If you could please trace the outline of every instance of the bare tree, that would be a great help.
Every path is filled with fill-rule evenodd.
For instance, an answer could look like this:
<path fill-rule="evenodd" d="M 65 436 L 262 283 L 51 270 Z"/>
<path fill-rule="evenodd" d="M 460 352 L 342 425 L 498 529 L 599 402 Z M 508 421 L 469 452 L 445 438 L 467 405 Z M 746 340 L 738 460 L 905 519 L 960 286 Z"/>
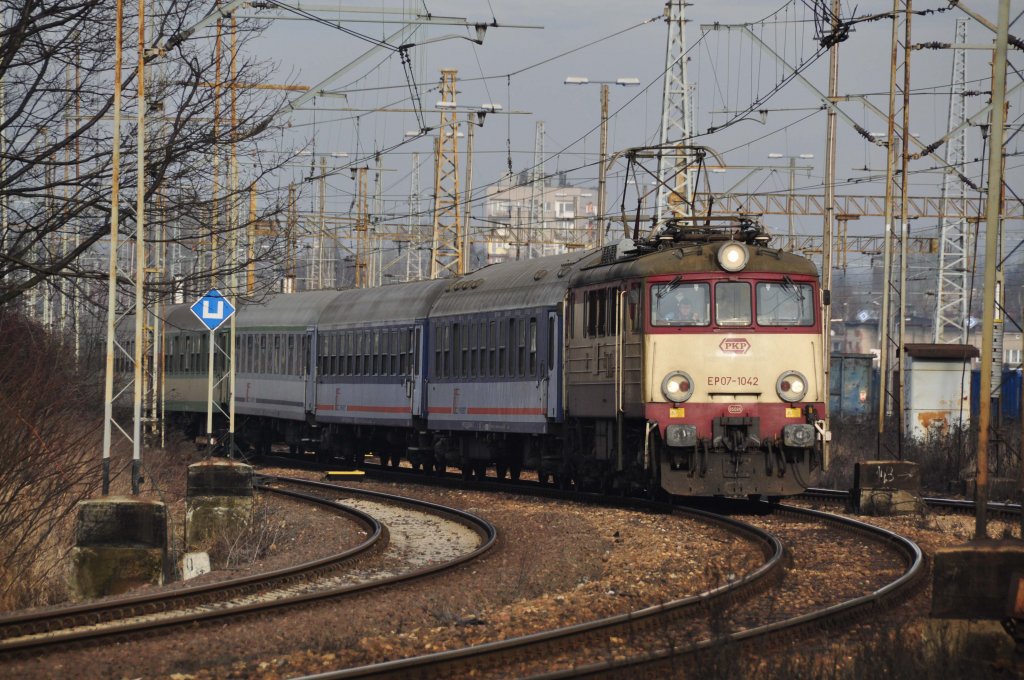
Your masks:
<path fill-rule="evenodd" d="M 99 433 L 93 390 L 75 369 L 59 359 L 67 349 L 41 326 L 12 311 L 0 309 L 0 418 L 0 610 L 42 603 L 60 594 L 49 592 L 61 563 L 77 502 L 89 496 L 96 486 L 98 462 L 94 453 Z"/>
<path fill-rule="evenodd" d="M 39 286 L 84 288 L 106 278 L 107 236 L 110 232 L 114 55 L 114 3 L 97 0 L 0 0 L 0 76 L 3 86 L 0 131 L 0 306 Z M 163 53 L 146 60 L 145 240 L 168 246 L 177 265 L 175 282 L 168 271 L 146 282 L 154 296 L 225 280 L 231 259 L 223 255 L 229 227 L 243 234 L 255 220 L 264 225 L 275 221 L 283 206 L 270 199 L 269 176 L 290 158 L 276 155 L 274 163 L 245 173 L 235 196 L 228 180 L 228 150 L 250 157 L 275 140 L 275 95 L 244 85 L 264 81 L 270 66 L 244 56 L 243 46 L 261 28 L 253 22 L 238 22 L 238 61 L 231 65 L 231 22 L 190 35 L 187 30 L 214 7 L 209 1 L 185 0 L 161 4 L 158 11 L 146 17 L 148 45 L 173 45 Z M 137 73 L 137 24 L 134 5 L 125 4 L 119 212 L 125 237 L 135 230 Z M 271 267 L 279 249 L 275 240 L 263 240 L 252 256 Z M 259 214 L 249 217 L 250 190 L 265 195 Z M 238 249 L 237 267 L 247 265 L 248 250 Z M 237 223 L 229 221 L 231 205 L 241 206 Z"/>

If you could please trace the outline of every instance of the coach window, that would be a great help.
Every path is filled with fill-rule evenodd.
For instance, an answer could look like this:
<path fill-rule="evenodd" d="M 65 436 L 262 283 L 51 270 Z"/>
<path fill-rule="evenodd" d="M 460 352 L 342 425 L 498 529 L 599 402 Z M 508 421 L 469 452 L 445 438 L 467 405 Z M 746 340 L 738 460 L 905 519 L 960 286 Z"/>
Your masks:
<path fill-rule="evenodd" d="M 387 332 L 383 330 L 376 330 L 374 333 L 374 371 L 376 375 L 386 375 L 387 369 L 386 348 Z"/>
<path fill-rule="evenodd" d="M 810 284 L 797 284 L 787 279 L 777 282 L 761 282 L 756 285 L 757 322 L 761 325 L 770 326 L 810 326 L 814 324 L 814 301 L 813 290 Z"/>
<path fill-rule="evenodd" d="M 497 377 L 505 377 L 506 373 L 507 359 L 507 325 L 501 321 L 497 321 L 497 331 L 498 335 L 497 342 L 498 351 L 497 356 Z"/>
<path fill-rule="evenodd" d="M 482 377 L 486 375 L 487 365 L 487 321 L 480 321 L 478 325 L 478 371 L 477 376 Z"/>
<path fill-rule="evenodd" d="M 527 330 L 527 326 L 526 319 L 521 318 L 517 320 L 518 336 L 518 346 L 517 359 L 518 375 L 521 377 L 526 374 L 527 364 L 526 358 Z"/>
<path fill-rule="evenodd" d="M 463 329 L 462 325 L 458 323 L 453 323 L 451 327 L 451 341 L 452 355 L 450 361 L 450 370 L 449 375 L 452 377 L 459 377 L 462 361 L 461 349 L 463 344 L 461 333 Z"/>
<path fill-rule="evenodd" d="M 434 372 L 437 377 L 442 376 L 443 362 L 443 348 L 441 342 L 443 335 L 442 327 L 440 325 L 435 328 L 434 344 L 433 345 L 435 353 L 435 363 Z"/>
<path fill-rule="evenodd" d="M 506 368 L 506 375 L 511 378 L 516 376 L 516 353 L 517 349 L 516 318 L 508 319 L 507 328 L 507 358 L 508 364 Z"/>
<path fill-rule="evenodd" d="M 367 359 L 368 375 L 379 375 L 380 371 L 380 339 L 378 330 L 369 331 L 368 355 Z"/>
<path fill-rule="evenodd" d="M 368 330 L 363 332 L 363 375 L 373 375 L 373 361 L 372 357 L 373 353 L 373 332 Z"/>
<path fill-rule="evenodd" d="M 332 334 L 332 339 L 331 346 L 333 359 L 332 364 L 332 375 L 339 376 L 343 374 L 344 360 L 344 340 L 343 335 L 339 330 Z"/>
<path fill-rule="evenodd" d="M 529 319 L 529 376 L 537 376 L 537 319 L 534 317 Z"/>
<path fill-rule="evenodd" d="M 390 360 L 391 362 L 390 375 L 400 375 L 400 358 L 401 354 L 400 345 L 400 331 L 396 329 L 390 330 Z"/>
<path fill-rule="evenodd" d="M 344 365 L 343 374 L 347 376 L 353 375 L 354 365 L 354 351 L 353 347 L 354 343 L 351 331 L 347 331 L 343 333 L 344 343 Z"/>
<path fill-rule="evenodd" d="M 487 378 L 498 378 L 498 322 L 491 321 L 487 323 Z"/>
<path fill-rule="evenodd" d="M 448 323 L 445 327 L 445 339 L 444 374 L 446 378 L 450 378 L 454 377 L 454 366 L 455 360 L 453 354 L 453 350 L 456 343 L 457 333 L 457 324 Z"/>
<path fill-rule="evenodd" d="M 362 369 L 362 332 L 356 331 L 351 332 L 352 352 L 352 370 L 350 374 L 354 376 L 358 376 L 361 375 Z"/>
<path fill-rule="evenodd" d="M 461 329 L 461 360 L 460 375 L 464 378 L 469 375 L 470 365 L 470 328 L 473 324 L 467 324 L 463 323 Z"/>

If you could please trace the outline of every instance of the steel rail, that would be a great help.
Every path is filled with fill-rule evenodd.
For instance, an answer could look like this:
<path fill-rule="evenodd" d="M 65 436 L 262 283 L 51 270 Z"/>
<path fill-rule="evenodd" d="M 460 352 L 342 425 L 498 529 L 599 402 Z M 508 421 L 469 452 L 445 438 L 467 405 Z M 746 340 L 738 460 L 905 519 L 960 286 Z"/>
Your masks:
<path fill-rule="evenodd" d="M 767 588 L 783 575 L 786 553 L 783 545 L 777 537 L 742 521 L 687 507 L 676 512 L 689 514 L 724 527 L 731 532 L 756 542 L 765 556 L 765 562 L 752 572 L 732 582 L 695 595 L 623 614 L 534 634 L 421 656 L 307 676 L 305 680 L 338 680 L 350 678 L 399 677 L 459 677 L 488 668 L 498 668 L 526 654 L 532 655 L 570 649 L 581 640 L 590 637 L 605 637 L 621 633 L 634 634 L 660 626 L 669 621 L 680 619 L 700 609 L 721 606 L 740 597 L 746 597 Z"/>
<path fill-rule="evenodd" d="M 454 568 L 474 559 L 488 550 L 496 543 L 497 530 L 487 521 L 463 511 L 405 497 L 283 477 L 264 478 L 260 480 L 262 485 L 269 479 L 278 482 L 317 487 L 326 487 L 336 492 L 373 496 L 379 499 L 420 508 L 430 512 L 452 516 L 482 537 L 482 543 L 475 550 L 448 561 L 392 576 L 356 584 L 216 610 L 201 611 L 173 617 L 108 626 L 101 628 L 45 635 L 10 641 L 0 642 L 0 655 L 35 652 L 44 647 L 69 646 L 111 639 L 128 638 L 166 628 L 260 613 L 277 608 L 290 607 L 365 592 L 372 589 L 410 581 Z M 353 511 L 330 500 L 292 490 L 264 487 L 269 491 L 335 507 L 344 511 Z M 386 529 L 377 522 L 382 534 L 386 536 Z M 258 581 L 260 576 L 247 578 Z M 172 599 L 177 593 L 169 593 Z"/>
<path fill-rule="evenodd" d="M 820 632 L 822 625 L 828 623 L 851 622 L 894 605 L 913 592 L 926 576 L 926 566 L 923 553 L 914 541 L 886 529 L 848 518 L 820 511 L 778 504 L 776 512 L 815 519 L 869 537 L 886 545 L 896 551 L 905 562 L 906 568 L 899 578 L 866 595 L 852 599 L 809 613 L 700 642 L 685 648 L 668 649 L 623 660 L 591 664 L 567 670 L 529 676 L 534 680 L 552 680 L 571 677 L 620 677 L 624 671 L 667 672 L 678 668 L 679 663 L 688 661 L 695 664 L 700 657 L 724 646 L 738 652 L 742 647 L 758 643 L 760 651 L 770 641 L 809 635 Z"/>
<path fill-rule="evenodd" d="M 26 612 L 0 617 L 0 653 L 5 650 L 3 641 L 18 637 L 43 634 L 80 626 L 97 625 L 131 617 L 149 615 L 156 613 L 249 595 L 271 588 L 285 586 L 304 580 L 315 578 L 376 547 L 378 542 L 387 539 L 387 532 L 375 518 L 360 510 L 320 499 L 309 498 L 300 500 L 318 503 L 337 513 L 350 516 L 367 532 L 367 538 L 358 545 L 336 554 L 277 570 L 201 585 L 182 588 L 174 591 L 134 596 L 108 601 L 90 602 L 46 611 Z M 288 495 L 293 495 L 258 486 L 259 490 Z"/>
<path fill-rule="evenodd" d="M 799 498 L 829 502 L 852 502 L 852 493 L 848 491 L 824 488 L 807 488 L 804 492 L 798 495 Z M 964 512 L 974 512 L 976 506 L 975 501 L 964 499 L 955 499 L 939 497 L 921 497 L 921 501 L 931 507 Z M 1008 515 L 1019 515 L 1021 511 L 1021 504 L 988 501 L 987 508 L 994 513 Z"/>

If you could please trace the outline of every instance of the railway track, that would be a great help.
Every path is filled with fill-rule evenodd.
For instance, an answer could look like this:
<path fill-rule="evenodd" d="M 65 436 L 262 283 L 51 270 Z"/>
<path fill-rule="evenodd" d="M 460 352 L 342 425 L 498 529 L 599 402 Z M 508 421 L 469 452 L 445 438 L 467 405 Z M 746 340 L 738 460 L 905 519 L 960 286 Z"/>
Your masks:
<path fill-rule="evenodd" d="M 350 516 L 366 530 L 367 539 L 359 545 L 335 555 L 268 573 L 154 594 L 86 604 L 0 618 L 0 655 L 7 656 L 35 652 L 52 647 L 66 648 L 147 634 L 162 629 L 254 614 L 352 594 L 407 581 L 456 567 L 490 550 L 496 539 L 496 529 L 485 520 L 460 510 L 396 495 L 280 477 L 257 479 L 258 489 L 310 503 Z M 478 537 L 475 549 L 395 573 L 395 559 L 379 571 L 366 570 L 355 576 L 338 576 L 338 571 L 374 550 L 383 555 L 394 542 L 386 526 L 357 504 L 369 505 L 375 513 L 387 504 L 428 517 L 429 530 L 437 530 L 437 518 L 442 517 Z M 313 488 L 334 497 L 310 494 L 280 485 Z M 343 504 L 338 501 L 339 494 L 353 499 Z"/>
<path fill-rule="evenodd" d="M 753 571 L 702 593 L 623 614 L 572 626 L 465 648 L 311 676 L 317 678 L 429 677 L 434 678 L 462 677 L 472 673 L 473 677 L 487 677 L 490 672 L 507 678 L 510 669 L 525 659 L 542 659 L 545 664 L 559 655 L 574 654 L 594 644 L 603 644 L 609 639 L 647 634 L 657 634 L 667 623 L 684 621 L 704 611 L 737 602 L 768 590 L 783 576 L 787 554 L 781 542 L 769 533 L 742 521 L 690 508 L 680 508 L 675 511 L 692 519 L 700 519 L 724 528 L 730 532 L 753 542 L 762 552 L 765 561 Z"/>
<path fill-rule="evenodd" d="M 796 498 L 824 503 L 849 505 L 851 501 L 851 495 L 849 491 L 823 488 L 809 488 Z M 975 502 L 971 500 L 936 497 L 922 497 L 921 500 L 927 507 L 957 513 L 973 513 L 975 509 Z M 996 515 L 1017 516 L 1021 513 L 1021 505 L 1013 503 L 995 502 L 990 501 L 987 505 L 989 513 Z"/>
<path fill-rule="evenodd" d="M 310 676 L 319 680 L 355 678 L 435 678 L 460 676 L 472 672 L 475 677 L 540 677 L 544 678 L 620 676 L 629 671 L 659 677 L 679 664 L 699 663 L 699 658 L 728 643 L 736 648 L 755 645 L 759 649 L 850 622 L 895 605 L 913 592 L 925 573 L 923 554 L 916 544 L 892 532 L 859 521 L 792 505 L 746 504 L 746 512 L 764 517 L 745 522 L 688 508 L 676 508 L 676 512 L 694 513 L 710 521 L 727 522 L 731 530 L 757 542 L 766 558 L 762 565 L 751 573 L 703 593 L 624 614 L 577 625 L 479 645 Z M 815 523 L 821 536 L 837 530 L 851 537 L 851 551 L 862 552 L 866 543 L 872 545 L 898 567 L 888 569 L 894 575 L 866 592 L 764 623 L 740 623 L 741 615 L 729 624 L 730 607 L 739 611 L 756 597 L 772 599 L 777 591 L 771 589 L 792 573 L 782 541 L 760 524 L 783 520 L 796 527 Z M 580 665 L 579 659 L 606 659 L 590 665 Z M 714 634 L 715 627 L 731 626 L 725 634 Z M 837 579 L 846 563 L 839 563 Z M 558 493 L 545 487 L 544 495 Z M 671 634 L 679 638 L 667 644 Z M 579 494 L 567 494 L 578 501 Z"/>

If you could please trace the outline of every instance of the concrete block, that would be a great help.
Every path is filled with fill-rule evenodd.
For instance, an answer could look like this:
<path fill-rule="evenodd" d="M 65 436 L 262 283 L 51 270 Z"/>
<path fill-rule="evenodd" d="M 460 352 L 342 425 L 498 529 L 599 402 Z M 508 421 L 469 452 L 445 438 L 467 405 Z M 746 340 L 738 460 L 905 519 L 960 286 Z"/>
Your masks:
<path fill-rule="evenodd" d="M 72 598 L 82 600 L 123 593 L 144 585 L 163 585 L 166 553 L 164 549 L 120 546 L 75 546 L 71 552 L 71 567 L 69 581 Z"/>
<path fill-rule="evenodd" d="M 94 546 L 105 545 L 161 547 L 166 546 L 167 524 L 165 505 L 161 502 L 130 497 L 111 496 L 79 502 L 76 529 L 76 546 Z"/>
<path fill-rule="evenodd" d="M 935 652 L 943 649 L 945 657 L 968 661 L 979 668 L 990 667 L 1011 667 L 1015 659 L 1015 642 L 999 621 L 933 618 L 925 621 L 922 632 L 925 649 Z"/>
<path fill-rule="evenodd" d="M 187 476 L 187 496 L 253 496 L 253 470 L 252 466 L 228 459 L 216 459 L 212 458 L 189 466 Z"/>
<path fill-rule="evenodd" d="M 186 500 L 185 544 L 188 551 L 211 550 L 218 536 L 227 535 L 235 535 L 246 527 L 252 519 L 254 507 L 254 500 L 252 496 L 207 496 L 190 496 Z"/>
<path fill-rule="evenodd" d="M 69 582 L 72 595 L 77 598 L 92 598 L 122 593 L 145 584 L 161 585 L 165 579 L 167 522 L 165 505 L 157 501 L 122 497 L 107 497 L 85 501 L 79 504 L 76 528 L 76 546 L 72 549 Z"/>
<path fill-rule="evenodd" d="M 977 619 L 1000 620 L 1006 618 L 1012 607 L 1017 591 L 1017 577 L 1024 573 L 1024 543 L 1016 539 L 972 541 L 962 546 L 937 549 L 934 558 L 931 616 L 952 619 Z"/>
<path fill-rule="evenodd" d="M 905 461 L 861 461 L 855 464 L 853 496 L 860 513 L 878 515 L 907 514 L 918 512 L 920 505 L 920 472 L 917 463 Z"/>
<path fill-rule="evenodd" d="M 1015 478 L 993 477 L 990 476 L 988 481 L 989 485 L 989 502 L 1012 502 L 1016 503 L 1018 499 L 1018 489 L 1019 481 Z M 972 499 L 975 497 L 976 489 L 976 478 L 970 478 L 965 481 L 965 497 Z"/>

